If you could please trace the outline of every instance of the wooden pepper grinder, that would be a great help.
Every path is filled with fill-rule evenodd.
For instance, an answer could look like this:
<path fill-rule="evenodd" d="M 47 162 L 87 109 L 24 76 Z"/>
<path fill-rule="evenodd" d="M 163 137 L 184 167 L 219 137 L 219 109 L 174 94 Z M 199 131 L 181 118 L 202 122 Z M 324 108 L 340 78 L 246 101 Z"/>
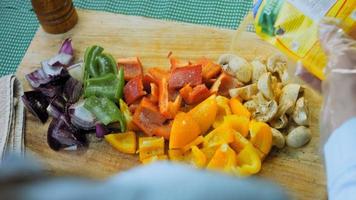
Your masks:
<path fill-rule="evenodd" d="M 32 0 L 32 5 L 35 12 L 40 23 L 45 31 L 49 33 L 56 34 L 67 32 L 69 30 L 74 27 L 78 20 L 78 16 L 73 4 L 72 0 Z"/>

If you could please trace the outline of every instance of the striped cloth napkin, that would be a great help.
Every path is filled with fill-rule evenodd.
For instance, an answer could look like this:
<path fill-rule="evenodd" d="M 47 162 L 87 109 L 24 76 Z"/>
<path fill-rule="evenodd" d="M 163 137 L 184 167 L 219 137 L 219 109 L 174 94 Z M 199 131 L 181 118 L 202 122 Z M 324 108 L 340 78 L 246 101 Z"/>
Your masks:
<path fill-rule="evenodd" d="M 24 107 L 23 103 L 20 98 L 23 93 L 23 90 L 21 84 L 14 75 L 8 75 L 0 78 L 0 109 L 1 113 L 0 118 L 0 163 L 8 155 L 14 155 L 22 157 L 24 154 Z"/>

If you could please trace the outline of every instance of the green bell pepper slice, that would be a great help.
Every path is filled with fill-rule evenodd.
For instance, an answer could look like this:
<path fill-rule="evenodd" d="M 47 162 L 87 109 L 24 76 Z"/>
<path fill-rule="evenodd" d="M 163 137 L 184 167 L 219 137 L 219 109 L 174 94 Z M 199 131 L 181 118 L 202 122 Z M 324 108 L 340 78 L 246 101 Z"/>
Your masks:
<path fill-rule="evenodd" d="M 109 73 L 117 74 L 117 65 L 114 59 L 110 54 L 102 53 L 96 57 L 96 61 L 98 70 L 98 76 L 102 76 Z"/>
<path fill-rule="evenodd" d="M 91 96 L 85 99 L 84 107 L 94 114 L 99 121 L 105 125 L 107 125 L 114 122 L 119 122 L 121 132 L 125 132 L 126 130 L 126 121 L 124 116 L 114 102 L 109 99 L 105 97 L 101 97 Z"/>
<path fill-rule="evenodd" d="M 102 47 L 95 45 L 94 46 L 87 48 L 86 52 L 85 53 L 84 60 L 85 64 L 85 68 L 84 68 L 87 73 L 88 74 L 84 77 L 86 78 L 93 77 L 98 77 L 100 74 L 99 68 L 98 68 L 96 60 L 96 57 L 102 53 L 104 49 Z"/>
<path fill-rule="evenodd" d="M 123 88 L 124 87 L 121 82 L 114 74 L 110 73 L 105 75 L 104 75 L 97 78 L 91 78 L 86 81 L 86 87 L 84 91 L 84 97 L 96 96 L 99 97 L 106 97 L 111 100 L 115 102 L 119 102 L 119 99 L 122 98 Z"/>

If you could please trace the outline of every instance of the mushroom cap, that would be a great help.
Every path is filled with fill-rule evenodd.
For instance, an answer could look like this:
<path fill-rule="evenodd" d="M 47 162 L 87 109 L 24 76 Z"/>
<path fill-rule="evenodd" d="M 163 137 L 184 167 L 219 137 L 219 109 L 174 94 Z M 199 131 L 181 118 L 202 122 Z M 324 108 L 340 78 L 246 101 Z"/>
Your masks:
<path fill-rule="evenodd" d="M 284 147 L 285 145 L 285 138 L 283 134 L 278 130 L 274 128 L 272 128 L 272 145 L 275 146 L 280 149 Z"/>
<path fill-rule="evenodd" d="M 287 114 L 291 114 L 293 112 L 296 100 L 297 100 L 300 90 L 301 86 L 298 84 L 294 83 L 290 83 L 286 85 L 282 88 L 282 90 L 281 95 L 279 99 L 279 104 L 287 104 L 290 102 L 292 102 L 292 106 L 286 111 Z"/>
<path fill-rule="evenodd" d="M 252 75 L 252 67 L 250 63 L 245 60 L 245 59 L 235 55 L 231 54 L 224 54 L 219 57 L 218 62 L 222 67 L 223 70 L 229 74 L 236 77 L 240 82 L 246 83 L 250 82 Z"/>
<path fill-rule="evenodd" d="M 311 133 L 310 129 L 305 127 L 306 126 L 299 126 L 292 130 L 291 130 L 286 138 L 286 144 L 290 147 L 297 148 L 301 147 L 310 141 L 311 137 Z"/>
<path fill-rule="evenodd" d="M 309 123 L 308 113 L 308 109 L 306 105 L 304 97 L 301 97 L 296 101 L 295 108 L 292 115 L 294 121 L 299 125 L 308 125 Z"/>

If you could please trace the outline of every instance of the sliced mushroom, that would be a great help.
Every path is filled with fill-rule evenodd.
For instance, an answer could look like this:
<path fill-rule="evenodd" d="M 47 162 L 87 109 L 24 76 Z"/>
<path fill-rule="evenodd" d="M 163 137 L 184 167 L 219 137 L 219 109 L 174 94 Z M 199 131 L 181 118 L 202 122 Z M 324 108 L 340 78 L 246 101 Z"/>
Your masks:
<path fill-rule="evenodd" d="M 306 105 L 304 97 L 300 97 L 296 102 L 294 111 L 292 116 L 294 121 L 299 125 L 308 125 L 309 123 L 308 113 L 308 109 Z"/>
<path fill-rule="evenodd" d="M 288 124 L 288 119 L 286 115 L 285 114 L 283 115 L 278 118 L 274 119 L 270 121 L 270 125 L 274 128 L 279 129 L 285 128 Z"/>
<path fill-rule="evenodd" d="M 263 63 L 258 60 L 255 60 L 251 62 L 252 68 L 252 83 L 256 83 L 262 74 L 266 73 L 267 72 L 267 68 L 266 67 Z"/>
<path fill-rule="evenodd" d="M 277 72 L 277 70 L 282 69 L 286 69 L 287 67 L 287 61 L 286 57 L 281 54 L 278 53 L 273 55 L 269 57 L 268 56 L 267 63 L 267 70 L 271 72 Z"/>
<path fill-rule="evenodd" d="M 278 106 L 276 101 L 272 100 L 267 101 L 263 96 L 261 93 L 258 93 L 254 99 L 254 100 L 256 104 L 256 109 L 254 113 L 252 113 L 254 118 L 258 121 L 267 122 L 273 119 L 278 110 Z"/>
<path fill-rule="evenodd" d="M 284 147 L 285 145 L 285 139 L 283 134 L 278 130 L 274 128 L 272 128 L 272 145 L 275 146 L 280 149 Z"/>
<path fill-rule="evenodd" d="M 251 79 L 252 73 L 252 68 L 251 64 L 247 62 L 244 58 L 239 57 L 235 55 L 229 54 L 222 54 L 218 60 L 218 64 L 222 65 L 223 70 L 231 75 L 235 76 L 238 80 L 244 83 L 248 83 Z"/>
<path fill-rule="evenodd" d="M 282 92 L 283 84 L 280 82 L 278 80 L 275 76 L 271 76 L 272 84 L 272 89 L 274 94 L 274 98 L 278 103 L 281 94 Z"/>
<path fill-rule="evenodd" d="M 256 111 L 257 105 L 255 101 L 253 100 L 249 100 L 250 101 L 246 101 L 244 104 L 244 108 L 245 107 L 252 113 L 254 113 Z"/>
<path fill-rule="evenodd" d="M 249 100 L 251 100 L 258 92 L 257 84 L 255 83 L 249 85 L 237 88 L 230 89 L 229 92 L 230 96 L 233 97 L 239 97 L 246 101 Z"/>
<path fill-rule="evenodd" d="M 218 64 L 222 65 L 220 66 L 228 65 L 230 60 L 235 57 L 237 56 L 233 54 L 222 54 L 218 59 Z"/>
<path fill-rule="evenodd" d="M 257 86 L 259 90 L 263 95 L 266 98 L 270 100 L 273 100 L 274 98 L 274 94 L 272 86 L 272 82 L 271 73 L 267 72 L 267 73 L 262 74 L 258 80 Z"/>
<path fill-rule="evenodd" d="M 267 60 L 267 70 L 272 73 L 277 73 L 279 77 L 279 78 L 284 85 L 288 83 L 289 79 L 289 75 L 287 69 L 287 61 L 286 57 L 281 54 L 276 54 L 272 56 L 270 56 Z"/>
<path fill-rule="evenodd" d="M 298 148 L 304 145 L 310 141 L 311 137 L 311 133 L 310 129 L 303 126 L 299 126 L 291 131 L 286 138 L 286 142 L 287 146 L 295 148 Z"/>
<path fill-rule="evenodd" d="M 294 109 L 295 103 L 298 97 L 300 90 L 301 86 L 299 84 L 291 83 L 283 87 L 282 90 L 281 95 L 279 99 L 279 104 L 287 104 L 290 102 L 292 102 L 292 106 L 285 112 L 288 114 L 292 114 L 292 113 Z"/>

